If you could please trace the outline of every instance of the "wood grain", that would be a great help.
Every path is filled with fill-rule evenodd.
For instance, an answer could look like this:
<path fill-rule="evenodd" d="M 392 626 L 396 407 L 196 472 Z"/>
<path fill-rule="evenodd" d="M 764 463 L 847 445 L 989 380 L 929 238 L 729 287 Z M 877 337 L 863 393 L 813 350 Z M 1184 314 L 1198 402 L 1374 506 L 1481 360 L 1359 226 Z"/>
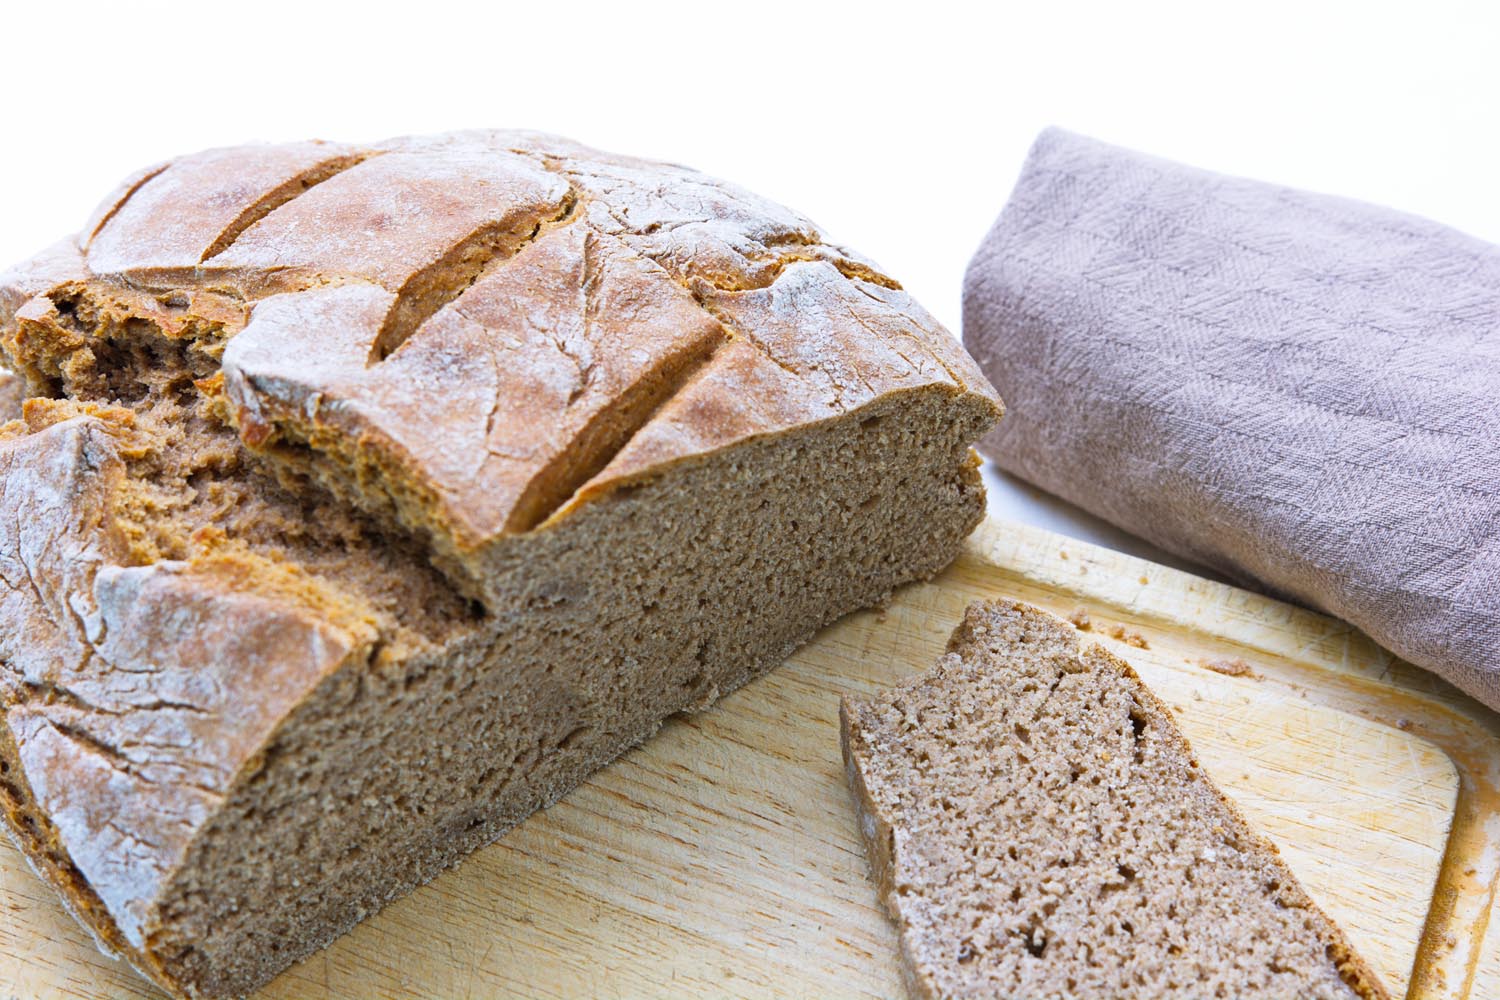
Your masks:
<path fill-rule="evenodd" d="M 967 602 L 982 596 L 1016 596 L 1065 615 L 1086 606 L 1097 638 L 1128 658 L 1175 712 L 1211 775 L 1280 846 L 1292 868 L 1399 995 L 1427 998 L 1500 995 L 1500 935 L 1485 924 L 1500 864 L 1500 720 L 1451 688 L 1388 656 L 1348 626 L 1248 593 L 1029 527 L 989 522 L 942 578 L 901 591 L 886 611 L 858 613 L 826 631 L 783 668 L 694 717 L 679 718 L 561 802 L 275 980 L 260 998 L 722 996 L 823 998 L 900 996 L 894 934 L 877 907 L 842 778 L 836 723 L 839 694 L 872 691 L 931 663 Z M 126 967 L 103 957 L 7 843 L 0 858 L 0 997 L 155 997 Z M 1225 676 L 1204 663 L 1243 660 L 1254 676 Z M 1108 637 L 1116 625 L 1140 634 L 1145 650 Z"/>

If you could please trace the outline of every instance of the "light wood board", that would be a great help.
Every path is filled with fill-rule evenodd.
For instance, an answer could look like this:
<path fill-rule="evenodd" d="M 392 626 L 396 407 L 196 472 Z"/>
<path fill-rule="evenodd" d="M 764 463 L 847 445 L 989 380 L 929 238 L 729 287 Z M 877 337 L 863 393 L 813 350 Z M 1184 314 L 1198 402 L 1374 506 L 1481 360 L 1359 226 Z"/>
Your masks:
<path fill-rule="evenodd" d="M 1312 895 L 1345 929 L 1399 997 L 1500 997 L 1500 935 L 1486 924 L 1500 864 L 1500 721 L 1481 706 L 1382 651 L 1347 626 L 1255 595 L 1029 527 L 987 521 L 957 563 L 939 579 L 903 589 L 885 612 L 858 613 L 824 632 L 787 665 L 696 716 L 677 719 L 560 803 L 286 973 L 259 994 L 264 1000 L 318 997 L 900 997 L 894 933 L 877 907 L 842 776 L 836 718 L 839 694 L 871 692 L 931 663 L 969 600 L 1014 596 L 1063 614 L 1087 607 L 1095 636 L 1125 656 L 1175 712 L 1211 775 L 1275 841 Z M 101 956 L 9 845 L 0 846 L 0 997 L 150 997 L 156 994 L 125 967 Z M 1149 648 L 1126 646 L 1105 634 L 1117 624 L 1141 634 Z M 1242 659 L 1255 676 L 1225 676 L 1203 664 Z"/>

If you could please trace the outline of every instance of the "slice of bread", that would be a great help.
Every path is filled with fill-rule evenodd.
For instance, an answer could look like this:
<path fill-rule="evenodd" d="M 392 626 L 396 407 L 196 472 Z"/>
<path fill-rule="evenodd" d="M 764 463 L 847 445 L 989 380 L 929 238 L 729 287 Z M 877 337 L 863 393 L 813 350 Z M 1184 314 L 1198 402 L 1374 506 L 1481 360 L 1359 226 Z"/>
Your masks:
<path fill-rule="evenodd" d="M 1213 786 L 1168 712 L 1126 663 L 1095 644 L 1083 649 L 1073 627 L 1023 603 L 974 603 L 933 670 L 867 702 L 845 700 L 841 713 L 846 768 L 881 897 L 900 930 L 903 967 L 913 997 L 1130 998 L 1387 998 L 1385 990 L 1336 925 L 1307 896 L 1272 844 L 1252 830 L 1237 808 Z"/>

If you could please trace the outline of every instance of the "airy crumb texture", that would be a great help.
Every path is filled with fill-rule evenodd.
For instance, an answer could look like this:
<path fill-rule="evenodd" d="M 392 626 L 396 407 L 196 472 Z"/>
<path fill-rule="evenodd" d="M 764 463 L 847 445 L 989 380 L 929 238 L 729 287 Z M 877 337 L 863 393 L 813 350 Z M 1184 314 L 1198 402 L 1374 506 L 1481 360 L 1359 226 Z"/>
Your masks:
<path fill-rule="evenodd" d="M 901 932 L 902 959 L 911 992 L 915 997 L 1092 998 L 1244 998 L 1385 1000 L 1387 994 L 1338 928 L 1309 899 L 1270 842 L 1256 834 L 1207 778 L 1167 711 L 1125 663 L 1095 644 L 1081 650 L 1076 630 L 1024 603 L 973 604 L 934 670 L 865 703 L 845 699 L 841 714 L 847 772 L 882 899 Z"/>

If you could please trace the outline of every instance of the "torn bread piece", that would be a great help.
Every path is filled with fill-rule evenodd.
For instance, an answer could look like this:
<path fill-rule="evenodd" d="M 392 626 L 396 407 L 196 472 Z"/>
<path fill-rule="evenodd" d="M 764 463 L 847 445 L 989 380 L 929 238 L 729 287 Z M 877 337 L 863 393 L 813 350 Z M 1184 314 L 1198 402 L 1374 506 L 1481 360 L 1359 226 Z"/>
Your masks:
<path fill-rule="evenodd" d="M 1210 782 L 1168 711 L 1125 662 L 1095 643 L 1082 647 L 1074 627 L 1028 605 L 1003 601 L 972 604 L 934 669 L 868 701 L 845 699 L 840 713 L 847 774 L 882 902 L 899 929 L 904 973 L 913 997 L 1110 998 L 1297 998 L 1301 1000 L 1386 1000 L 1388 994 L 1339 929 L 1308 897 L 1271 843 L 1251 829 L 1238 809 Z"/>

